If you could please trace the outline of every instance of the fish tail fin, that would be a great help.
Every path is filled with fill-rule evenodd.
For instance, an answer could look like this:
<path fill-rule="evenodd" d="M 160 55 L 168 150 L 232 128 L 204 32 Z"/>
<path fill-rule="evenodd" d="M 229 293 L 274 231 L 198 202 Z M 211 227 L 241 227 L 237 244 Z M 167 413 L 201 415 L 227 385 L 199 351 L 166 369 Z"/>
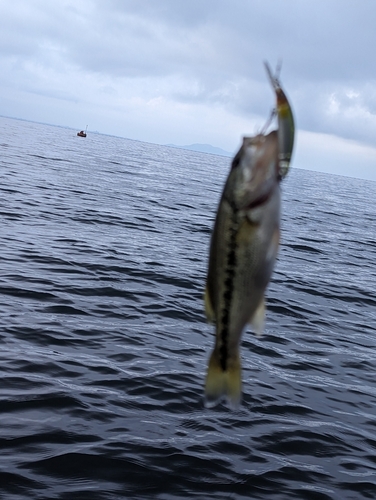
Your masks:
<path fill-rule="evenodd" d="M 205 385 L 205 406 L 209 408 L 213 407 L 224 397 L 231 408 L 237 408 L 239 405 L 241 397 L 241 368 L 240 357 L 238 352 L 233 356 L 227 360 L 227 366 L 224 371 L 221 365 L 218 350 L 214 348 L 209 361 Z"/>

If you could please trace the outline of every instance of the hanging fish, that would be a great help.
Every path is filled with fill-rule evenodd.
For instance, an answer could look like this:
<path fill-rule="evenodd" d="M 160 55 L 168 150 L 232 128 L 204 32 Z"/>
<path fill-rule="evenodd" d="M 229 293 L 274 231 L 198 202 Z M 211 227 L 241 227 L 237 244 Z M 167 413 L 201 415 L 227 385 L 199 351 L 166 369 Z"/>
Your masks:
<path fill-rule="evenodd" d="M 205 294 L 205 309 L 208 320 L 215 323 L 216 331 L 215 347 L 210 357 L 205 386 L 205 403 L 208 408 L 214 406 L 224 397 L 231 407 L 237 407 L 241 397 L 241 367 L 239 350 L 242 333 L 248 323 L 257 334 L 262 334 L 265 314 L 264 294 L 272 273 L 278 250 L 280 234 L 280 181 L 287 173 L 291 159 L 294 137 L 294 122 L 291 108 L 277 77 L 272 75 L 269 66 L 265 63 L 268 75 L 276 95 L 277 103 L 275 112 L 278 119 L 278 129 L 267 134 L 261 133 L 253 137 L 244 137 L 242 146 L 235 156 L 220 200 L 210 244 L 208 273 Z"/>

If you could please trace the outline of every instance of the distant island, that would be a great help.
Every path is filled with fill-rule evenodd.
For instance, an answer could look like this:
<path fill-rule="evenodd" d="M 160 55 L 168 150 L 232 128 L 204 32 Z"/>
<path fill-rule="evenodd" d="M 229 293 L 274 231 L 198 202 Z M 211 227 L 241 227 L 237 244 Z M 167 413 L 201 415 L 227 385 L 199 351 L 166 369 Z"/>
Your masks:
<path fill-rule="evenodd" d="M 195 144 L 180 146 L 172 144 L 166 144 L 166 146 L 183 149 L 190 150 L 212 154 L 223 156 L 231 157 L 235 155 L 234 154 L 217 147 L 212 146 L 208 144 Z"/>

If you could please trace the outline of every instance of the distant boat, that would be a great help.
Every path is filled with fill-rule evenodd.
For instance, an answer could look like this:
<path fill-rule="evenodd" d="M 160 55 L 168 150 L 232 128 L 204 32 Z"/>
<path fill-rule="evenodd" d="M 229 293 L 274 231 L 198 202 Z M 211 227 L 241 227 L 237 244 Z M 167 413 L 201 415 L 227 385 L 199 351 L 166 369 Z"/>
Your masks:
<path fill-rule="evenodd" d="M 77 136 L 82 137 L 86 137 L 87 135 L 87 125 L 85 131 L 83 131 L 83 130 L 77 133 Z"/>

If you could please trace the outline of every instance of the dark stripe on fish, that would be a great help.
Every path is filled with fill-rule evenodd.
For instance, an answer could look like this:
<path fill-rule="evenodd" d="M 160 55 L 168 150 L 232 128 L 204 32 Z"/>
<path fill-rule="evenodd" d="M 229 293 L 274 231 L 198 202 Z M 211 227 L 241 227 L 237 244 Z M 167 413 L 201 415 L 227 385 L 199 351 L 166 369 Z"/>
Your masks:
<path fill-rule="evenodd" d="M 221 327 L 220 334 L 221 343 L 219 350 L 219 358 L 221 367 L 224 372 L 227 368 L 228 350 L 229 326 L 231 303 L 233 294 L 233 290 L 235 271 L 237 260 L 236 256 L 237 246 L 236 238 L 239 226 L 237 218 L 237 211 L 235 207 L 232 207 L 231 225 L 229 231 L 230 235 L 228 249 L 225 272 L 226 277 L 224 283 L 225 284 L 223 296 L 223 304 L 224 304 L 222 316 L 220 322 Z"/>

